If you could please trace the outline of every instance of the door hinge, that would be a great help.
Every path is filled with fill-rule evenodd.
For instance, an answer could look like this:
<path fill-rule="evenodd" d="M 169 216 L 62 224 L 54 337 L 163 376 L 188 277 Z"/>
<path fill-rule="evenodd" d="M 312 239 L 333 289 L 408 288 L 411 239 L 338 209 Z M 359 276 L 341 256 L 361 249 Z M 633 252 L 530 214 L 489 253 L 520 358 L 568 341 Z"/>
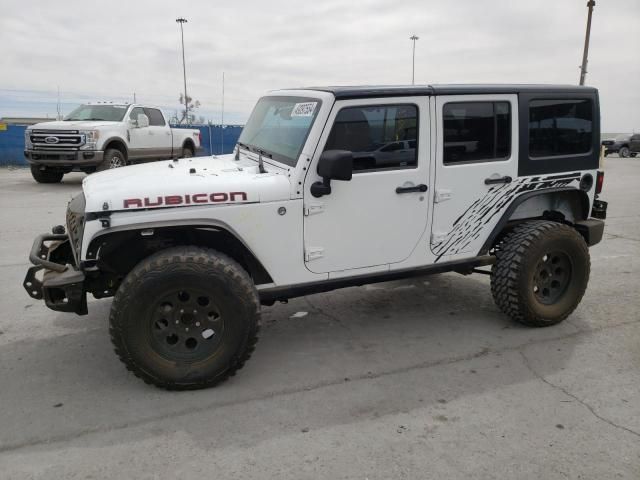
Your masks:
<path fill-rule="evenodd" d="M 436 189 L 435 194 L 435 203 L 439 203 L 448 200 L 450 200 L 452 196 L 452 191 L 448 189 Z"/>
<path fill-rule="evenodd" d="M 311 204 L 304 207 L 304 216 L 308 216 L 316 214 L 321 213 L 324 211 L 324 204 Z"/>
<path fill-rule="evenodd" d="M 321 258 L 324 256 L 324 248 L 320 247 L 309 247 L 305 249 L 305 261 L 308 262 Z"/>

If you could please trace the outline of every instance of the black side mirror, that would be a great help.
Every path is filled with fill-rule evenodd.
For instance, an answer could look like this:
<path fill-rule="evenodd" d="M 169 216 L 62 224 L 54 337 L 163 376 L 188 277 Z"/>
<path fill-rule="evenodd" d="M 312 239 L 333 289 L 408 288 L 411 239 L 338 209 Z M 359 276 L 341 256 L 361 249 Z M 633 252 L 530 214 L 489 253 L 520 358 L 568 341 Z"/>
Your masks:
<path fill-rule="evenodd" d="M 321 154 L 317 169 L 318 174 L 323 177 L 323 181 L 312 184 L 310 190 L 311 194 L 315 197 L 320 197 L 331 193 L 330 180 L 350 181 L 352 179 L 353 165 L 353 155 L 351 151 L 341 150 L 327 150 Z"/>

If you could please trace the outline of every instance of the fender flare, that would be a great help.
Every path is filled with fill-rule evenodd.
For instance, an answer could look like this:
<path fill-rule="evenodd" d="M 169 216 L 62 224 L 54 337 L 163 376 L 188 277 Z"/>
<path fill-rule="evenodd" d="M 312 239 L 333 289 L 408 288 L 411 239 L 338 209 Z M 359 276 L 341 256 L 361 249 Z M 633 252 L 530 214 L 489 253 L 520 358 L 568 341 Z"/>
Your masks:
<path fill-rule="evenodd" d="M 144 230 L 157 229 L 164 229 L 176 227 L 180 227 L 198 230 L 216 230 L 233 238 L 255 262 L 255 266 L 265 274 L 272 281 L 271 275 L 257 256 L 250 247 L 234 229 L 225 223 L 207 219 L 186 219 L 179 221 L 164 221 L 135 223 L 102 230 L 92 237 L 86 251 L 86 259 L 83 263 L 83 266 L 88 267 L 94 265 L 98 260 L 102 242 L 110 237 L 120 234 L 130 234 L 139 233 Z"/>
<path fill-rule="evenodd" d="M 582 212 L 582 216 L 581 220 L 586 220 L 589 216 L 589 197 L 585 191 L 570 187 L 553 187 L 540 190 L 537 190 L 524 193 L 515 198 L 507 208 L 479 251 L 478 256 L 486 255 L 490 250 L 499 234 L 500 234 L 517 208 L 528 199 L 537 196 L 563 192 L 574 192 L 579 196 Z"/>
<path fill-rule="evenodd" d="M 127 159 L 129 158 L 129 152 L 128 148 L 127 143 L 123 138 L 116 136 L 112 136 L 103 142 L 103 146 L 102 151 L 106 151 L 109 144 L 113 143 L 117 143 L 123 146 L 124 148 L 124 152 Z"/>

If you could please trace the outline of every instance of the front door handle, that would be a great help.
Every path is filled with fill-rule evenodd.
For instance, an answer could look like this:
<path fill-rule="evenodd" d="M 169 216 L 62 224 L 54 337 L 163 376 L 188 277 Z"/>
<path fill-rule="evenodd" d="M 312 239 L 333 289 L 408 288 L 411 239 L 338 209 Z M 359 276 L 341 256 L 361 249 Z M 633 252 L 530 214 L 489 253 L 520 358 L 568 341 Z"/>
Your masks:
<path fill-rule="evenodd" d="M 417 192 L 426 192 L 428 187 L 424 184 L 419 184 L 419 185 L 407 187 L 397 187 L 396 189 L 396 193 L 399 194 Z"/>
<path fill-rule="evenodd" d="M 499 184 L 511 183 L 513 177 L 509 176 L 502 176 L 504 177 L 491 178 L 487 178 L 483 181 L 486 185 Z"/>

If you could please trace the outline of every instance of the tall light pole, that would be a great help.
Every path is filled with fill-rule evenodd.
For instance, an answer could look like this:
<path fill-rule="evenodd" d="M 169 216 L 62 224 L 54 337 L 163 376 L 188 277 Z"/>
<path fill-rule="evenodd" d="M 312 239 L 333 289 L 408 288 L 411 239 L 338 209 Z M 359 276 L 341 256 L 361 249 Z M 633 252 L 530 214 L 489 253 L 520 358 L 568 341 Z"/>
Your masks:
<path fill-rule="evenodd" d="M 593 7 L 594 7 L 596 2 L 593 0 L 589 0 L 587 3 L 588 11 L 588 15 L 584 46 L 582 64 L 580 68 L 581 71 L 579 84 L 584 86 L 584 83 L 587 71 L 588 55 L 590 36 Z"/>
<path fill-rule="evenodd" d="M 187 92 L 186 71 L 184 45 L 183 24 L 188 22 L 185 18 L 179 18 L 175 21 L 180 24 L 181 35 L 182 53 L 183 66 L 184 88 L 184 97 L 185 115 L 185 119 L 188 125 L 189 121 L 188 102 Z"/>
<path fill-rule="evenodd" d="M 414 34 L 410 38 L 413 42 L 413 47 L 412 68 L 412 85 L 416 84 L 415 83 L 415 42 L 420 38 Z"/>

